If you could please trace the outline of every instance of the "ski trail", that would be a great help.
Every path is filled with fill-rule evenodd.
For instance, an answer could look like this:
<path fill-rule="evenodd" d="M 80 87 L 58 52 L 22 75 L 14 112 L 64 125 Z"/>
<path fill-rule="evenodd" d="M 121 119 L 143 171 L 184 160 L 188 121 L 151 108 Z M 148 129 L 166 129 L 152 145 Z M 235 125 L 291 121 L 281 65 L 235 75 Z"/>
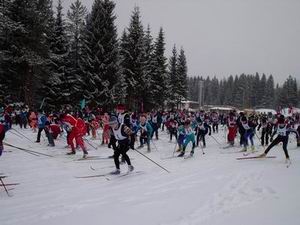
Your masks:
<path fill-rule="evenodd" d="M 247 175 L 243 173 L 239 173 L 238 175 L 233 175 L 227 179 L 231 181 L 222 188 L 216 193 L 206 202 L 199 208 L 186 215 L 181 216 L 178 222 L 174 222 L 161 225 L 196 225 L 209 223 L 209 220 L 213 219 L 215 216 L 219 216 L 221 214 L 230 214 L 232 210 L 252 204 L 258 201 L 261 201 L 268 198 L 276 198 L 276 192 L 270 187 L 265 187 L 259 184 L 261 180 L 261 173 L 252 173 Z M 255 185 L 256 182 L 259 185 Z"/>

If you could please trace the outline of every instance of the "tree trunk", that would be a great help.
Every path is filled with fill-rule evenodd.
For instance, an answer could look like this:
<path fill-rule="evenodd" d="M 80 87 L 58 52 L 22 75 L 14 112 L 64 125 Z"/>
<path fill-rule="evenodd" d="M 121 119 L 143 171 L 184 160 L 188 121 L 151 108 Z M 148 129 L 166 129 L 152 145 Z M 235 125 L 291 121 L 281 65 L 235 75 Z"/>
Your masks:
<path fill-rule="evenodd" d="M 26 74 L 24 82 L 24 94 L 25 104 L 29 106 L 29 108 L 32 108 L 33 106 L 33 70 L 32 66 L 28 65 L 26 65 L 25 68 L 25 74 Z"/>

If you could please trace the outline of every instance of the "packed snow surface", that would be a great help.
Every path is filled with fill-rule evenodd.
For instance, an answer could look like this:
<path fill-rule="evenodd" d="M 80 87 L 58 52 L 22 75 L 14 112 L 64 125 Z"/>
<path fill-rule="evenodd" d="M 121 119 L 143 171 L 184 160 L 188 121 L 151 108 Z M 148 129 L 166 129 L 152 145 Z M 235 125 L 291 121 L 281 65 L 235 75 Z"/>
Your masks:
<path fill-rule="evenodd" d="M 42 156 L 35 156 L 7 146 L 0 160 L 0 172 L 9 177 L 2 179 L 6 183 L 21 183 L 15 186 L 8 186 L 11 197 L 8 197 L 3 188 L 0 186 L 0 225 L 68 225 L 94 224 L 113 225 L 119 224 L 134 225 L 226 225 L 249 225 L 258 224 L 281 225 L 299 225 L 300 195 L 300 149 L 296 147 L 295 138 L 292 134 L 288 148 L 293 163 L 290 167 L 286 168 L 284 154 L 280 145 L 274 148 L 268 155 L 278 156 L 274 159 L 236 160 L 243 153 L 237 153 L 241 148 L 222 149 L 218 143 L 211 137 L 207 136 L 207 147 L 202 155 L 201 148 L 197 148 L 193 158 L 186 159 L 180 158 L 171 158 L 175 145 L 174 139 L 170 144 L 167 132 L 161 132 L 159 139 L 151 142 L 152 153 L 146 153 L 146 147 L 138 150 L 168 169 L 170 174 L 163 170 L 133 150 L 128 151 L 137 172 L 123 177 L 115 176 L 99 177 L 83 179 L 74 177 L 81 176 L 103 174 L 114 170 L 113 159 L 84 160 L 78 161 L 82 156 L 82 152 L 78 150 L 76 156 L 67 156 L 66 141 L 64 137 L 58 139 L 54 148 L 47 147 L 47 141 L 42 139 L 41 143 L 33 143 L 37 135 L 28 129 L 22 131 L 16 128 L 32 141 L 17 136 L 11 132 L 7 133 L 5 142 L 54 156 L 53 158 Z M 88 141 L 98 149 L 96 150 L 88 145 L 90 156 L 108 156 L 112 154 L 112 150 L 100 145 L 100 140 L 92 140 Z M 225 134 L 222 129 L 218 134 L 212 135 L 225 147 Z M 256 138 L 255 142 L 258 155 L 263 149 Z M 127 173 L 127 166 L 122 164 L 121 169 L 122 173 Z M 192 146 L 188 146 L 188 153 Z"/>

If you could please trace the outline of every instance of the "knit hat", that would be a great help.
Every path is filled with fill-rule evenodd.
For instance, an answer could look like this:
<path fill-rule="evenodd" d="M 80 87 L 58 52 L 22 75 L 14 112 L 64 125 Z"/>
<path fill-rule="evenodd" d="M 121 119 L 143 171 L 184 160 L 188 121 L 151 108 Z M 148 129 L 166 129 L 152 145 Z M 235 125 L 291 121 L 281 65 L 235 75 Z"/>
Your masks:
<path fill-rule="evenodd" d="M 125 105 L 121 104 L 118 104 L 116 108 L 118 110 L 125 110 L 126 109 Z"/>
<path fill-rule="evenodd" d="M 111 116 L 109 120 L 109 125 L 112 125 L 120 123 L 118 122 L 118 118 L 115 116 Z"/>

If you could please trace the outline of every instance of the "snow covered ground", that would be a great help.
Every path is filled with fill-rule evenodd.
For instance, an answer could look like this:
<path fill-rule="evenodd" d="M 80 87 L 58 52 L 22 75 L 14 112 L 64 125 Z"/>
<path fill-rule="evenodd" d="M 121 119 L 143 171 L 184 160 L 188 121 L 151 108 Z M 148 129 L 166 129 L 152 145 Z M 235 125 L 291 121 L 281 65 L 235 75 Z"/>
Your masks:
<path fill-rule="evenodd" d="M 0 187 L 0 225 L 33 225 L 94 224 L 113 225 L 117 224 L 136 225 L 222 225 L 226 224 L 235 225 L 269 224 L 276 225 L 299 225 L 300 194 L 300 149 L 296 147 L 294 135 L 288 149 L 293 163 L 290 168 L 286 168 L 284 161 L 284 154 L 280 145 L 272 150 L 269 155 L 276 155 L 276 159 L 262 159 L 242 161 L 235 160 L 243 153 L 233 153 L 240 148 L 223 149 L 211 138 L 207 136 L 207 147 L 203 156 L 200 148 L 197 148 L 194 157 L 189 159 L 175 158 L 165 159 L 173 154 L 174 142 L 169 143 L 167 133 L 161 133 L 158 141 L 154 140 L 151 153 L 146 154 L 146 148 L 139 150 L 149 157 L 167 168 L 172 173 L 167 173 L 137 153 L 131 150 L 129 154 L 136 171 L 143 172 L 108 180 L 104 177 L 80 179 L 74 177 L 101 174 L 114 170 L 113 159 L 76 161 L 82 156 L 82 152 L 78 152 L 76 156 L 66 156 L 65 142 L 63 138 L 56 142 L 56 148 L 49 148 L 43 137 L 40 144 L 34 143 L 8 132 L 5 142 L 55 156 L 51 158 L 42 156 L 38 157 L 10 147 L 5 146 L 6 151 L 0 159 L 0 172 L 8 176 L 3 180 L 7 183 L 21 183 L 16 186 L 9 186 L 12 197 L 8 197 L 2 187 Z M 96 150 L 89 148 L 89 155 L 108 156 L 112 154 L 112 150 L 104 146 L 99 146 L 100 140 L 90 142 L 100 147 Z M 224 133 L 222 131 L 214 136 L 220 143 L 225 143 Z M 29 129 L 22 132 L 28 137 L 34 141 L 36 137 Z M 127 172 L 127 166 L 122 165 L 122 173 Z M 262 150 L 256 138 L 257 149 Z M 91 165 L 95 170 L 91 170 Z"/>

